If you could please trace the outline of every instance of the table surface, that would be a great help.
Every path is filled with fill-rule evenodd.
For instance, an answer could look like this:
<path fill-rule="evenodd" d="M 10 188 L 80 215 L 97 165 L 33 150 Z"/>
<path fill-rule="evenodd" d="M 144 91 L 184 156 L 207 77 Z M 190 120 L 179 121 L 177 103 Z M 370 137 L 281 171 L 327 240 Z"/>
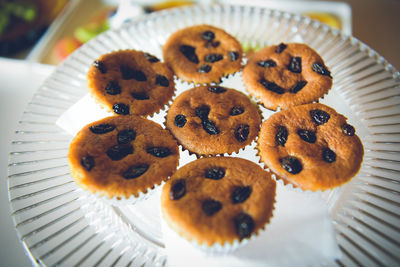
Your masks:
<path fill-rule="evenodd" d="M 43 81 L 51 72 L 52 67 L 40 65 L 30 65 L 23 61 L 2 59 L 0 57 L 0 125 L 2 125 L 0 132 L 0 168 L 3 179 L 0 188 L 0 211 L 4 215 L 0 217 L 0 245 L 2 249 L 0 250 L 1 266 L 31 266 L 32 264 L 17 236 L 11 217 L 6 215 L 10 215 L 6 179 L 7 175 L 8 155 L 10 148 L 10 142 L 18 121 L 21 117 L 26 106 L 33 94 Z M 349 0 L 341 2 L 348 2 L 352 8 L 353 26 L 353 35 L 357 38 L 371 47 L 384 57 L 398 69 L 400 68 L 400 55 L 399 50 L 400 36 L 397 29 L 400 25 L 400 16 L 397 15 L 400 8 L 400 1 L 396 0 Z M 25 82 L 29 80 L 29 85 Z"/>

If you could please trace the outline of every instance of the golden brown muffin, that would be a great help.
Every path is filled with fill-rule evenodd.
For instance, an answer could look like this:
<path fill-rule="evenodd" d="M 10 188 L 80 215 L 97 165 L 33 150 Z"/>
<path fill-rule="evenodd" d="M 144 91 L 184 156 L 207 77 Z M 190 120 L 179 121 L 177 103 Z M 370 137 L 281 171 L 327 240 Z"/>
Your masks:
<path fill-rule="evenodd" d="M 294 107 L 274 114 L 262 124 L 258 142 L 259 153 L 262 161 L 284 181 L 302 189 L 314 191 L 331 189 L 349 181 L 360 169 L 364 153 L 362 144 L 353 127 L 346 122 L 347 118 L 339 114 L 334 109 L 322 104 L 314 103 Z"/>
<path fill-rule="evenodd" d="M 108 110 L 121 115 L 133 114 L 136 115 L 151 115 L 164 107 L 172 98 L 175 88 L 172 71 L 166 65 L 150 54 L 134 50 L 120 50 L 100 56 L 92 65 L 88 72 L 87 81 L 89 91 L 96 101 Z"/>
<path fill-rule="evenodd" d="M 211 246 L 216 243 L 223 245 L 227 242 L 231 244 L 236 240 L 241 240 L 250 237 L 253 233 L 257 234 L 259 230 L 264 228 L 273 215 L 276 185 L 270 174 L 254 163 L 245 159 L 228 157 L 210 157 L 196 160 L 180 168 L 163 187 L 161 199 L 162 214 L 169 227 L 188 240 L 194 241 L 200 245 L 204 244 Z"/>
<path fill-rule="evenodd" d="M 315 102 L 326 94 L 332 86 L 332 79 L 331 74 L 325 65 L 323 60 L 316 51 L 304 44 L 293 43 L 287 44 L 281 44 L 264 48 L 257 52 L 252 54 L 243 70 L 243 77 L 247 91 L 261 102 L 267 109 L 276 110 L 279 106 L 283 109 L 294 106 Z"/>
<path fill-rule="evenodd" d="M 240 70 L 242 58 L 242 48 L 239 42 L 232 36 L 221 29 L 208 25 L 197 25 L 182 29 L 172 34 L 168 39 L 166 43 L 163 47 L 163 56 L 165 61 L 179 78 L 185 81 L 203 84 L 213 82 L 218 83 L 222 77 L 232 74 Z"/>
<path fill-rule="evenodd" d="M 184 92 L 177 97 L 172 104 L 168 112 L 166 120 L 166 126 L 182 146 L 186 149 L 198 155 L 213 155 L 236 152 L 252 142 L 258 134 L 261 122 L 261 116 L 257 106 L 244 94 L 236 90 L 218 86 L 200 86 Z"/>
<path fill-rule="evenodd" d="M 133 195 L 137 197 L 140 192 L 146 193 L 148 189 L 160 184 L 174 173 L 178 165 L 179 155 L 178 145 L 169 132 L 154 122 L 138 116 L 131 115 L 127 116 L 113 116 L 91 123 L 83 128 L 74 138 L 70 145 L 68 157 L 72 176 L 81 187 L 108 197 L 127 198 Z"/>

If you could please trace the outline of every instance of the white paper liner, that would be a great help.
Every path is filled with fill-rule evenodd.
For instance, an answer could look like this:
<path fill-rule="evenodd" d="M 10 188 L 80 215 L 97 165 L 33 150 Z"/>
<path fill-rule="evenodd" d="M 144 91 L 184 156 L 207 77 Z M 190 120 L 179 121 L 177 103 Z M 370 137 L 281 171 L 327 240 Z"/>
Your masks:
<path fill-rule="evenodd" d="M 140 201 L 142 201 L 148 199 L 151 195 L 165 184 L 165 181 L 162 181 L 159 185 L 157 184 L 154 185 L 153 188 L 147 188 L 147 192 L 139 192 L 138 196 L 132 195 L 128 198 L 124 196 L 119 197 L 115 196 L 114 195 L 111 199 L 105 194 L 98 192 L 92 192 L 88 191 L 98 198 L 107 203 L 111 205 L 116 206 L 133 205 Z"/>

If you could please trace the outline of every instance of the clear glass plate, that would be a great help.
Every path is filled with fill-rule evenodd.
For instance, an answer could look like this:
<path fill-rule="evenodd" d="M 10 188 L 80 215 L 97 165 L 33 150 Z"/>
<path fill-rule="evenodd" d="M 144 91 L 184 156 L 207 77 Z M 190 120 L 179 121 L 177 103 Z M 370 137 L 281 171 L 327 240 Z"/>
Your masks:
<path fill-rule="evenodd" d="M 333 88 L 322 102 L 334 107 L 337 111 L 347 116 L 364 143 L 365 155 L 361 171 L 352 181 L 326 197 L 334 223 L 342 258 L 330 265 L 396 265 L 400 260 L 400 200 L 399 196 L 400 188 L 400 88 L 399 74 L 388 62 L 367 46 L 356 39 L 312 20 L 297 15 L 261 8 L 213 5 L 188 7 L 156 13 L 125 25 L 120 29 L 106 32 L 83 46 L 58 67 L 35 94 L 28 106 L 19 124 L 12 143 L 8 179 L 10 204 L 16 229 L 34 264 L 50 266 L 56 265 L 73 266 L 77 265 L 162 266 L 167 262 L 158 221 L 148 220 L 159 211 L 147 208 L 146 203 L 124 208 L 115 207 L 98 200 L 79 189 L 70 177 L 67 159 L 67 151 L 72 137 L 55 125 L 57 118 L 86 94 L 86 73 L 92 61 L 100 55 L 114 50 L 130 48 L 147 51 L 161 58 L 161 48 L 170 34 L 183 27 L 203 23 L 212 24 L 225 29 L 239 39 L 244 46 L 257 48 L 267 45 L 301 40 L 317 50 L 331 69 L 334 80 Z"/>

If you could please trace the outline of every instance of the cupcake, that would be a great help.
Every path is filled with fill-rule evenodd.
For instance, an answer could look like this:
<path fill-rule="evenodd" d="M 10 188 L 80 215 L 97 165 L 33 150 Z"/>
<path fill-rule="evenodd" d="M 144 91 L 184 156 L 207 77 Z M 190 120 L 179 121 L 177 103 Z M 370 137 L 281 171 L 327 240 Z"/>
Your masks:
<path fill-rule="evenodd" d="M 163 217 L 167 225 L 181 237 L 199 247 L 205 248 L 211 252 L 218 248 L 224 252 L 233 250 L 242 245 L 250 238 L 257 235 L 269 222 L 272 218 L 275 200 L 276 185 L 270 174 L 254 163 L 245 159 L 229 157 L 209 157 L 196 160 L 180 168 L 163 187 L 161 197 L 161 207 Z"/>
<path fill-rule="evenodd" d="M 243 70 L 243 78 L 246 89 L 251 95 L 258 99 L 267 109 L 274 110 L 279 108 L 284 109 L 294 106 L 316 102 L 330 90 L 332 86 L 332 76 L 319 54 L 306 44 L 292 43 L 286 44 L 282 43 L 277 45 L 266 47 L 251 55 L 246 65 Z"/>
<path fill-rule="evenodd" d="M 332 189 L 345 183 L 355 176 L 360 169 L 364 153 L 363 146 L 359 138 L 355 133 L 355 128 L 346 122 L 347 118 L 337 113 L 334 109 L 320 103 L 314 103 L 294 107 L 275 113 L 262 124 L 258 142 L 259 155 L 262 161 L 283 181 L 303 190 L 315 191 Z"/>
<path fill-rule="evenodd" d="M 232 36 L 223 30 L 213 26 L 207 25 L 197 25 L 182 29 L 172 34 L 168 39 L 166 43 L 163 47 L 163 56 L 166 63 L 182 81 L 193 82 L 198 84 L 211 83 L 218 83 L 222 77 L 232 74 L 240 70 L 242 59 L 242 48 L 239 42 Z"/>
<path fill-rule="evenodd" d="M 236 90 L 218 86 L 200 86 L 184 92 L 177 97 L 170 106 L 166 119 L 166 126 L 182 146 L 189 151 L 198 155 L 213 155 L 236 152 L 252 142 L 258 134 L 261 121 L 261 116 L 258 107 L 244 94 Z"/>
<path fill-rule="evenodd" d="M 112 111 L 116 114 L 123 115 L 131 114 L 144 116 L 153 114 L 163 108 L 172 98 L 175 88 L 173 74 L 169 68 L 156 57 L 144 52 L 133 50 L 121 50 L 102 55 L 94 61 L 87 74 L 87 84 L 90 93 L 98 103 L 108 111 Z"/>
<path fill-rule="evenodd" d="M 179 150 L 176 142 L 169 132 L 154 122 L 138 116 L 131 115 L 127 116 L 112 116 L 89 124 L 79 131 L 70 144 L 68 156 L 72 176 L 79 186 L 105 199 L 113 199 L 118 204 L 133 203 L 147 195 L 153 189 L 169 178 L 177 168 L 179 159 Z"/>

